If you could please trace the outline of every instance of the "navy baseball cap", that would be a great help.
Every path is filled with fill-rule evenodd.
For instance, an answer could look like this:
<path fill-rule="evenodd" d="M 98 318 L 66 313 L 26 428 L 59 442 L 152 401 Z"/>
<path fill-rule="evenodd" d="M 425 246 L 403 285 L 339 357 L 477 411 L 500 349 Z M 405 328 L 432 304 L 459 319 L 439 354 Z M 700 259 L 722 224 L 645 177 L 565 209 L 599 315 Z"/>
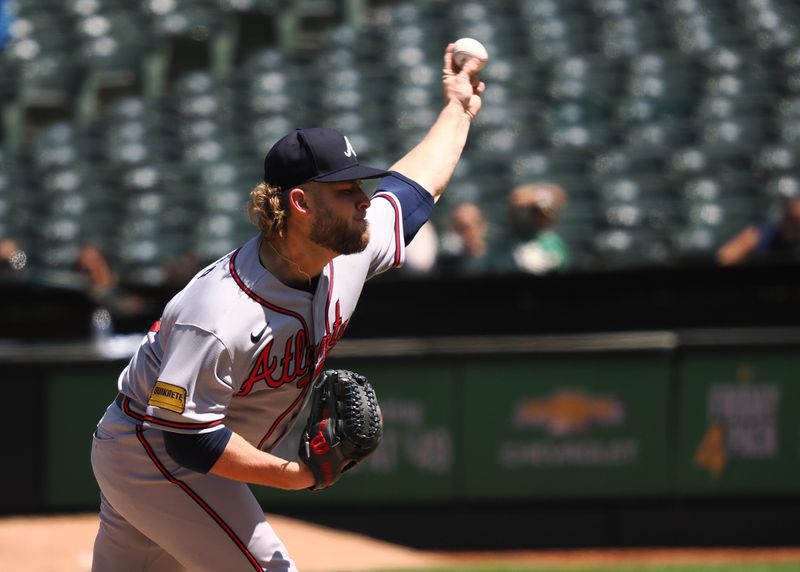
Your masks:
<path fill-rule="evenodd" d="M 360 165 L 355 151 L 347 138 L 337 130 L 329 128 L 305 128 L 294 130 L 274 144 L 267 154 L 264 161 L 264 182 L 285 189 L 294 187 L 309 181 L 326 182 L 337 182 L 377 178 L 387 175 L 388 171 Z"/>

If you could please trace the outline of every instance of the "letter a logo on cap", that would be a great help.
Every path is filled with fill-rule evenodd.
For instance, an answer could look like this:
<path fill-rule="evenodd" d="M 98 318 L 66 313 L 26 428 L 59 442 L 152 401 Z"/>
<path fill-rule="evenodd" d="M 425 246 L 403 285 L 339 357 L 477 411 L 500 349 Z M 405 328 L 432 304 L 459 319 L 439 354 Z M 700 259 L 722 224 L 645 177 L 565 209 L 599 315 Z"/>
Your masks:
<path fill-rule="evenodd" d="M 347 145 L 344 155 L 347 157 L 357 157 L 357 155 L 352 145 L 346 136 L 344 136 L 344 139 Z"/>

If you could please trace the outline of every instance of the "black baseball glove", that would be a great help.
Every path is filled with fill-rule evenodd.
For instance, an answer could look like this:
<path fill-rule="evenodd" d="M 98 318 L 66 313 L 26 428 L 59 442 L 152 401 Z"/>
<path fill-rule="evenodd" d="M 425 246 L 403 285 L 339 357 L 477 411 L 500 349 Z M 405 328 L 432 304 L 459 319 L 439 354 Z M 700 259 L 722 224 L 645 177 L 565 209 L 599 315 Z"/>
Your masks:
<path fill-rule="evenodd" d="M 322 373 L 314 384 L 309 417 L 300 441 L 299 459 L 307 465 L 315 476 L 316 481 L 311 490 L 319 490 L 329 487 L 339 479 L 342 473 L 351 468 L 377 448 L 383 433 L 383 420 L 374 390 L 364 376 L 347 370 L 327 370 Z"/>

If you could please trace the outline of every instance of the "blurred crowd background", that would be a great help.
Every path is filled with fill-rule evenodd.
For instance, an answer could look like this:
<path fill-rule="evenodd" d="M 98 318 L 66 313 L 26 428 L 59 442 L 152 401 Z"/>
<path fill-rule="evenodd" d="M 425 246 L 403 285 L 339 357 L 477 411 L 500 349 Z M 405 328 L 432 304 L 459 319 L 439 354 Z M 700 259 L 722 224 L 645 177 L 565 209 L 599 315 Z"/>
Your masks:
<path fill-rule="evenodd" d="M 278 138 L 296 126 L 324 125 L 345 131 L 364 163 L 388 166 L 419 140 L 440 108 L 441 53 L 447 42 L 471 36 L 486 44 L 492 60 L 482 74 L 488 87 L 464 157 L 432 219 L 411 245 L 403 275 L 412 280 L 440 274 L 599 272 L 609 269 L 746 263 L 761 258 L 798 258 L 800 245 L 800 5 L 794 0 L 511 0 L 481 1 L 292 0 L 0 0 L 0 102 L 3 122 L 0 155 L 0 279 L 80 285 L 117 313 L 141 312 L 141 300 L 124 294 L 125 285 L 181 286 L 200 266 L 230 251 L 254 234 L 243 209 L 250 189 L 259 181 L 263 154 Z"/>

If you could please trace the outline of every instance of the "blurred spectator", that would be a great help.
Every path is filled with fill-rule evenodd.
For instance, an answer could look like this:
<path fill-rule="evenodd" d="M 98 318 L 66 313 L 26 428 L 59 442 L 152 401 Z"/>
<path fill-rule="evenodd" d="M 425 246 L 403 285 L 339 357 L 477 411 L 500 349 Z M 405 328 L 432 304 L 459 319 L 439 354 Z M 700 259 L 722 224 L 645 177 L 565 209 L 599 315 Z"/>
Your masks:
<path fill-rule="evenodd" d="M 9 31 L 11 20 L 11 15 L 9 3 L 7 0 L 0 0 L 0 49 L 1 51 L 10 38 L 10 31 Z"/>
<path fill-rule="evenodd" d="M 752 225 L 744 229 L 719 248 L 716 257 L 719 264 L 724 266 L 738 264 L 757 257 L 777 256 L 797 258 L 800 254 L 800 195 L 786 199 L 778 222 L 768 222 L 758 226 Z"/>
<path fill-rule="evenodd" d="M 438 236 L 434 227 L 431 222 L 426 222 L 420 229 L 406 248 L 405 261 L 401 271 L 408 275 L 422 275 L 431 271 L 435 264 L 437 256 L 438 244 Z"/>
<path fill-rule="evenodd" d="M 142 312 L 145 308 L 144 300 L 138 296 L 127 293 L 119 287 L 117 278 L 113 271 L 107 258 L 99 248 L 93 245 L 86 245 L 80 251 L 75 263 L 76 269 L 85 275 L 88 281 L 88 287 L 87 292 L 90 298 L 99 306 L 108 309 L 112 316 L 131 316 Z"/>
<path fill-rule="evenodd" d="M 451 230 L 442 237 L 439 265 L 442 269 L 451 270 L 467 273 L 478 273 L 490 270 L 496 262 L 491 259 L 489 245 L 490 226 L 479 206 L 472 202 L 462 202 L 454 208 L 451 218 Z"/>
<path fill-rule="evenodd" d="M 570 259 L 566 244 L 554 229 L 558 220 L 559 211 L 567 202 L 567 193 L 559 186 L 545 181 L 515 186 L 508 197 L 508 213 L 511 232 L 509 250 L 515 269 L 536 274 L 542 274 L 555 270 L 560 270 L 569 267 Z"/>
<path fill-rule="evenodd" d="M 27 263 L 27 255 L 15 240 L 10 238 L 0 239 L 0 272 L 9 271 L 18 271 L 23 269 Z"/>
<path fill-rule="evenodd" d="M 115 287 L 116 281 L 114 277 L 109 264 L 105 256 L 97 247 L 89 245 L 84 247 L 79 253 L 76 262 L 77 268 L 87 276 L 89 283 L 89 288 L 90 294 L 94 297 L 102 297 L 105 292 L 109 291 Z"/>
<path fill-rule="evenodd" d="M 207 263 L 203 263 L 195 252 L 190 251 L 182 254 L 165 264 L 164 269 L 164 276 L 163 285 L 171 287 L 183 286 L 201 270 L 205 267 Z"/>

